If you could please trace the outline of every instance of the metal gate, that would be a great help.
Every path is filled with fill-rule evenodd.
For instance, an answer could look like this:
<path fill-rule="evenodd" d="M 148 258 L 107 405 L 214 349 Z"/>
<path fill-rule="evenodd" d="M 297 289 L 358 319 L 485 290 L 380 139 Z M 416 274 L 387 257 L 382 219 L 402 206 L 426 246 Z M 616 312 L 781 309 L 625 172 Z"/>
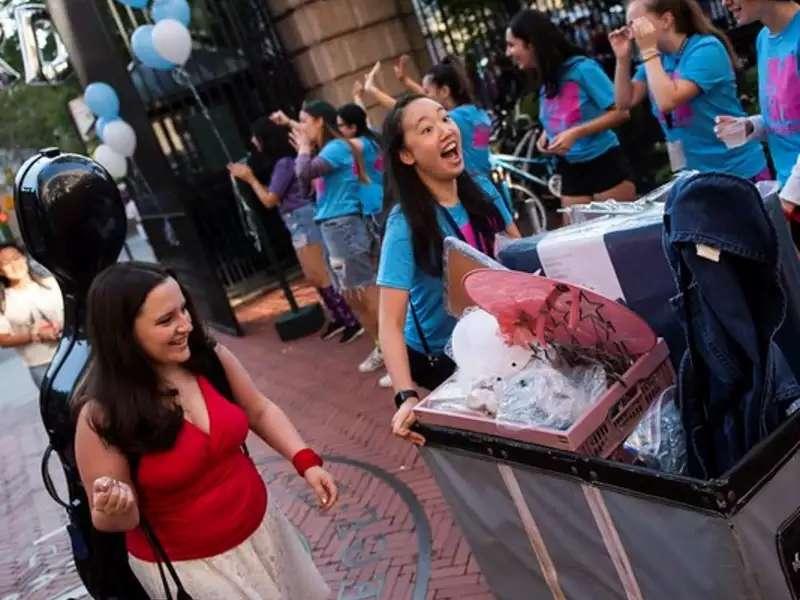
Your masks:
<path fill-rule="evenodd" d="M 140 25 L 150 23 L 148 11 L 132 9 L 112 0 L 100 0 L 106 4 L 104 11 L 107 27 L 130 57 L 129 73 L 144 103 L 155 134 L 170 165 L 191 200 L 187 203 L 219 276 L 231 297 L 243 295 L 268 283 L 274 275 L 264 254 L 255 249 L 245 230 L 226 166 L 228 158 L 190 88 L 177 82 L 171 73 L 147 68 L 133 58 L 129 43 L 131 33 Z M 193 0 L 190 26 L 194 43 L 193 54 L 185 68 L 234 161 L 246 156 L 250 124 L 257 118 L 274 110 L 298 108 L 302 97 L 302 90 L 287 56 L 277 36 L 264 0 Z M 264 221 L 264 232 L 273 244 L 282 267 L 290 267 L 296 261 L 289 237 L 277 211 L 259 211 Z"/>

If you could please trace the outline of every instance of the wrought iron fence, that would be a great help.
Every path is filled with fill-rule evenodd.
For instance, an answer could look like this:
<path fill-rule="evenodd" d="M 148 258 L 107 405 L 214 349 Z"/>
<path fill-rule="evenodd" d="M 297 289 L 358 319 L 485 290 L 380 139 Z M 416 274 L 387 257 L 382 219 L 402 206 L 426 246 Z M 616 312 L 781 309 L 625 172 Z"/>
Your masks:
<path fill-rule="evenodd" d="M 264 284 L 274 275 L 264 255 L 253 246 L 242 222 L 226 166 L 230 159 L 237 160 L 246 156 L 250 125 L 256 118 L 274 110 L 296 108 L 302 99 L 302 89 L 277 36 L 264 0 L 196 0 L 192 2 L 191 29 L 194 42 L 193 55 L 185 67 L 196 93 L 170 72 L 152 70 L 135 60 L 129 44 L 130 36 L 137 26 L 150 23 L 147 11 L 133 9 L 111 0 L 105 0 L 107 7 L 104 11 L 108 30 L 130 57 L 129 73 L 145 104 L 154 132 L 171 167 L 191 199 L 189 207 L 220 278 L 231 296 L 244 294 Z M 276 211 L 261 211 L 266 236 L 271 240 L 283 268 L 296 261 L 288 234 Z M 222 140 L 221 144 L 207 118 L 211 118 Z"/>

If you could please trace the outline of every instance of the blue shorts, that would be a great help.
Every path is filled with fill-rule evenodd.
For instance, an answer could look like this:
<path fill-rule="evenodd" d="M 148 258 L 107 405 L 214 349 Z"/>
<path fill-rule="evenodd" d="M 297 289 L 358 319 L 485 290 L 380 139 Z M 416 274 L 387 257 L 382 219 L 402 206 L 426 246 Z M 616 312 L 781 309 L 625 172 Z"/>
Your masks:
<path fill-rule="evenodd" d="M 373 253 L 374 239 L 368 231 L 363 217 L 359 215 L 350 215 L 329 219 L 321 222 L 320 227 L 327 252 L 330 266 L 339 290 L 352 290 L 371 286 L 375 284 L 377 269 Z"/>
<path fill-rule="evenodd" d="M 312 244 L 322 245 L 322 236 L 318 225 L 314 220 L 314 214 L 315 210 L 313 205 L 309 203 L 296 209 L 291 212 L 282 214 L 283 221 L 290 234 L 293 246 L 296 250 Z"/>

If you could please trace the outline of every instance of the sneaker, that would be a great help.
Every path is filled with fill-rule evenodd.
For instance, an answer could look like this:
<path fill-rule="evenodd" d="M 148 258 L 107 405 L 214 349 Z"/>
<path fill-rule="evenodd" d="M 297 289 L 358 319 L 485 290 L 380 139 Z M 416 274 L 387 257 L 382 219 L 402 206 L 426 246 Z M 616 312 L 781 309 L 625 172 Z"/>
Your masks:
<path fill-rule="evenodd" d="M 369 355 L 358 367 L 358 371 L 362 373 L 370 373 L 376 371 L 384 366 L 384 361 L 381 349 L 376 346 Z"/>
<path fill-rule="evenodd" d="M 345 327 L 342 323 L 334 321 L 330 321 L 323 331 L 321 335 L 321 340 L 325 341 L 329 340 L 344 331 Z"/>
<path fill-rule="evenodd" d="M 364 328 L 360 325 L 354 325 L 356 326 L 348 327 L 344 328 L 340 340 L 339 339 L 340 344 L 347 344 L 353 341 L 359 337 L 364 334 Z"/>
<path fill-rule="evenodd" d="M 390 375 L 388 373 L 386 374 L 378 380 L 378 386 L 381 388 L 391 388 L 393 384 L 392 383 Z"/>

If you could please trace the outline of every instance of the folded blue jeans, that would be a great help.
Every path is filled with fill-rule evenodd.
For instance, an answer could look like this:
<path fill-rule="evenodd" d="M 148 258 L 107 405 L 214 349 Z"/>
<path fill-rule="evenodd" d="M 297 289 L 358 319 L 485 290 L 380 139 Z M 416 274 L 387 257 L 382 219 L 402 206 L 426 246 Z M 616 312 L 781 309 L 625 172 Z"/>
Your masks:
<path fill-rule="evenodd" d="M 664 214 L 664 250 L 675 278 L 678 294 L 671 301 L 686 337 L 687 348 L 680 362 L 678 377 L 678 400 L 688 440 L 690 473 L 695 477 L 708 478 L 720 476 L 732 467 L 756 444 L 777 428 L 786 417 L 786 409 L 800 394 L 800 388 L 783 352 L 794 352 L 795 348 L 781 348 L 775 343 L 776 333 L 784 325 L 787 308 L 786 275 L 782 267 L 776 231 L 767 214 L 757 189 L 748 181 L 729 175 L 705 173 L 678 182 L 669 195 Z M 800 341 L 800 331 L 784 332 L 783 337 Z"/>

